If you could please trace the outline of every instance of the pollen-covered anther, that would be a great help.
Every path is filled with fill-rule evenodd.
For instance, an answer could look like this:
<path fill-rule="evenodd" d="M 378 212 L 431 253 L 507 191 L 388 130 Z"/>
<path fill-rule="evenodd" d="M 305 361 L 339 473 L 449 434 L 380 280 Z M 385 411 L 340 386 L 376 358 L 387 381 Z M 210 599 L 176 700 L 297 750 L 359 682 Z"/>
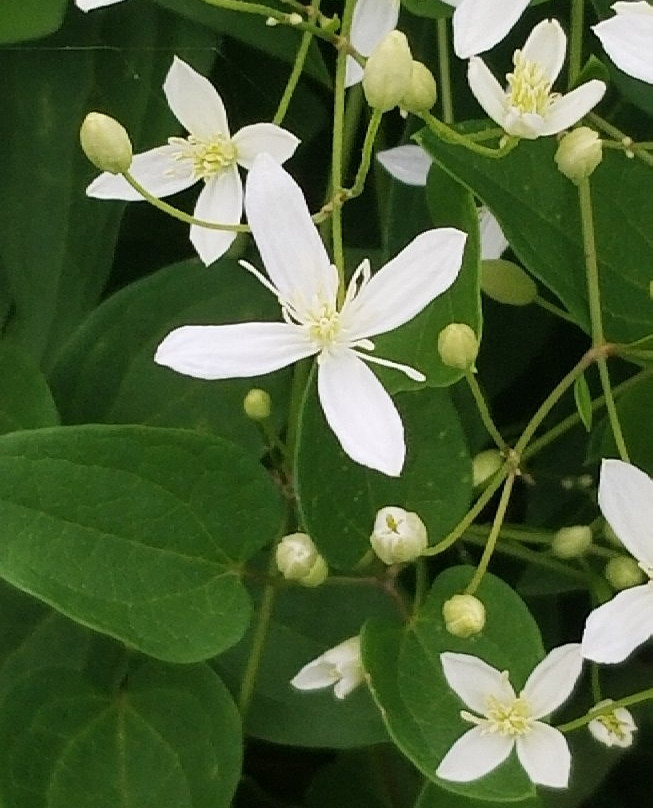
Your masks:
<path fill-rule="evenodd" d="M 556 94 L 551 94 L 551 84 L 546 78 L 540 66 L 536 63 L 525 58 L 520 50 L 516 50 L 513 57 L 513 62 L 515 67 L 514 72 L 507 75 L 509 90 L 509 104 L 523 113 L 530 113 L 542 115 L 546 112 Z"/>
<path fill-rule="evenodd" d="M 312 339 L 321 347 L 326 347 L 335 342 L 340 330 L 339 313 L 333 308 L 325 304 L 321 308 L 314 320 L 309 326 L 309 332 Z"/>
<path fill-rule="evenodd" d="M 176 161 L 192 161 L 193 178 L 206 180 L 214 176 L 224 169 L 234 164 L 237 159 L 237 150 L 232 141 L 221 135 L 217 135 L 210 141 L 203 141 L 190 134 L 187 138 L 173 137 L 168 139 L 169 145 L 179 147 L 179 151 L 173 156 Z"/>

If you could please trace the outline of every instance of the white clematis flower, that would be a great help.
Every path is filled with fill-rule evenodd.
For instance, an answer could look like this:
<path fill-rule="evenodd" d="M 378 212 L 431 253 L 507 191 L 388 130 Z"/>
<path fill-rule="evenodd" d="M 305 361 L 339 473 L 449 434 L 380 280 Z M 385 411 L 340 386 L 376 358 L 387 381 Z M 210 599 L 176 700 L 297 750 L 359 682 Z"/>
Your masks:
<path fill-rule="evenodd" d="M 356 636 L 348 639 L 327 651 L 303 667 L 291 681 L 291 685 L 297 689 L 309 691 L 333 686 L 336 698 L 343 699 L 364 681 L 364 670 L 362 664 L 360 650 L 360 637 Z"/>
<path fill-rule="evenodd" d="M 616 2 L 611 7 L 615 12 L 614 16 L 595 25 L 592 29 L 599 39 L 606 53 L 618 68 L 629 75 L 646 82 L 653 83 L 653 49 L 650 45 L 653 41 L 653 7 L 643 0 L 637 2 Z"/>
<path fill-rule="evenodd" d="M 610 526 L 629 552 L 637 559 L 640 567 L 650 579 L 647 583 L 621 591 L 611 600 L 592 611 L 587 620 L 582 640 L 582 653 L 584 657 L 599 663 L 620 663 L 636 648 L 653 635 L 653 482 L 649 476 L 633 465 L 618 460 L 610 459 L 602 462 L 598 497 L 599 507 Z"/>
<path fill-rule="evenodd" d="M 508 135 L 529 139 L 555 134 L 571 126 L 583 117 L 600 101 L 606 90 L 605 82 L 597 80 L 590 80 L 565 95 L 552 92 L 552 87 L 563 66 L 566 50 L 566 36 L 557 20 L 544 20 L 535 27 L 521 50 L 516 50 L 513 57 L 514 71 L 507 75 L 507 90 L 502 88 L 480 57 L 471 57 L 468 69 L 468 80 L 472 92 L 489 117 L 498 123 Z"/>
<path fill-rule="evenodd" d="M 453 31 L 454 51 L 459 58 L 465 59 L 488 50 L 501 41 L 517 22 L 531 0 L 442 0 L 455 8 L 452 21 Z"/>
<path fill-rule="evenodd" d="M 203 184 L 193 214 L 200 220 L 224 224 L 238 224 L 242 218 L 243 192 L 237 165 L 249 169 L 258 154 L 266 152 L 281 164 L 291 156 L 300 142 L 293 134 L 269 122 L 245 126 L 231 137 L 222 99 L 211 83 L 176 56 L 164 82 L 163 89 L 172 112 L 190 134 L 187 138 L 170 137 L 167 144 L 134 156 L 129 173 L 153 196 L 164 197 L 188 188 L 200 180 Z M 202 261 L 208 265 L 224 254 L 235 238 L 236 232 L 217 230 L 191 225 L 190 239 Z M 96 198 L 135 201 L 143 199 L 121 175 L 102 173 L 87 187 L 86 194 Z"/>
<path fill-rule="evenodd" d="M 610 712 L 591 720 L 588 724 L 588 729 L 593 737 L 599 742 L 609 747 L 627 748 L 632 745 L 634 732 L 638 729 L 630 711 L 622 707 L 617 707 Z M 594 710 L 607 706 L 613 702 L 610 698 L 596 704 Z"/>
<path fill-rule="evenodd" d="M 80 10 L 87 12 L 99 8 L 115 4 L 123 0 L 75 0 L 75 3 Z"/>
<path fill-rule="evenodd" d="M 447 780 L 467 782 L 483 776 L 505 761 L 515 747 L 520 763 L 533 783 L 564 789 L 568 783 L 571 759 L 567 742 L 560 731 L 539 720 L 557 709 L 570 695 L 581 671 L 582 661 L 578 644 L 569 644 L 553 649 L 534 669 L 518 697 L 508 679 L 508 671 L 500 672 L 475 656 L 448 652 L 440 655 L 444 674 L 450 687 L 475 714 L 462 710 L 461 717 L 476 725 L 455 742 L 438 767 L 435 775 Z"/>
<path fill-rule="evenodd" d="M 350 34 L 350 40 L 353 47 L 363 56 L 368 57 L 388 33 L 395 29 L 398 21 L 400 6 L 400 0 L 358 0 L 354 9 Z M 346 73 L 345 86 L 348 87 L 362 81 L 363 69 L 354 58 L 348 57 L 346 65 Z"/>
<path fill-rule="evenodd" d="M 357 462 L 395 477 L 401 473 L 405 455 L 403 425 L 393 402 L 366 362 L 395 367 L 419 382 L 425 377 L 414 369 L 369 354 L 375 348 L 370 338 L 404 325 L 453 283 L 460 269 L 467 234 L 452 228 L 429 230 L 415 238 L 403 251 L 372 277 L 367 259 L 358 267 L 350 283 L 342 307 L 337 308 L 338 276 L 312 221 L 302 192 L 292 178 L 267 155 L 259 156 L 249 174 L 245 201 L 248 220 L 270 280 L 248 264 L 244 264 L 279 300 L 285 322 L 183 327 L 172 331 L 159 346 L 154 360 L 187 375 L 208 379 L 243 378 L 271 372 L 309 356 L 318 355 L 318 395 L 327 420 L 345 452 Z"/>

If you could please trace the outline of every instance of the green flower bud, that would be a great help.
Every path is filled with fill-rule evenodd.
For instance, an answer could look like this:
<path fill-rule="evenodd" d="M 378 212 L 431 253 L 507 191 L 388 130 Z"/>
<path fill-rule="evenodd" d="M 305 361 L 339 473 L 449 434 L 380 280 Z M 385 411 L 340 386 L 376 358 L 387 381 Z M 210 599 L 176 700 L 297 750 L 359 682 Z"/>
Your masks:
<path fill-rule="evenodd" d="M 255 421 L 262 421 L 268 418 L 271 412 L 271 397 L 266 391 L 258 388 L 252 388 L 247 393 L 243 401 L 243 406 L 246 416 Z"/>
<path fill-rule="evenodd" d="M 375 553 L 385 564 L 390 565 L 414 561 L 421 555 L 428 545 L 428 537 L 425 525 L 417 514 L 398 507 L 389 506 L 379 510 L 376 516 L 372 535 L 370 537 L 370 542 Z"/>
<path fill-rule="evenodd" d="M 577 558 L 583 555 L 591 545 L 592 541 L 592 535 L 591 528 L 586 525 L 578 525 L 561 528 L 555 533 L 552 540 L 552 551 L 555 556 L 562 559 L 568 559 Z"/>
<path fill-rule="evenodd" d="M 585 126 L 581 126 L 564 135 L 560 142 L 554 158 L 559 170 L 575 184 L 590 176 L 602 160 L 602 143 L 597 132 Z"/>
<path fill-rule="evenodd" d="M 390 110 L 400 103 L 410 87 L 412 68 L 412 57 L 408 43 L 404 34 L 397 30 L 393 30 L 386 35 L 367 60 L 364 71 L 362 82 L 363 89 L 368 103 L 372 108 L 385 112 Z"/>
<path fill-rule="evenodd" d="M 305 586 L 314 587 L 322 583 L 328 575 L 328 568 L 325 561 L 318 551 L 312 540 L 307 534 L 299 532 L 283 537 L 277 546 L 275 555 L 277 567 L 285 579 L 295 581 Z"/>
<path fill-rule="evenodd" d="M 132 145 L 127 131 L 118 121 L 102 113 L 92 112 L 85 117 L 80 130 L 80 143 L 85 154 L 91 163 L 99 169 L 114 174 L 121 174 L 129 170 L 132 162 Z"/>
<path fill-rule="evenodd" d="M 534 281 L 522 268 L 511 262 L 504 259 L 494 259 L 490 260 L 483 260 L 481 264 L 481 279 L 480 283 L 481 289 L 487 296 L 496 301 L 503 304 L 518 306 L 528 305 L 534 301 L 537 296 L 537 287 Z"/>
<path fill-rule="evenodd" d="M 633 558 L 626 556 L 618 556 L 610 560 L 605 567 L 604 574 L 609 583 L 617 590 L 623 590 L 640 584 L 645 580 L 646 576 L 638 564 Z"/>
<path fill-rule="evenodd" d="M 460 638 L 468 638 L 482 631 L 486 620 L 486 614 L 484 605 L 479 599 L 472 595 L 466 594 L 458 594 L 453 596 L 443 604 L 442 613 L 446 628 L 449 633 Z"/>
<path fill-rule="evenodd" d="M 308 573 L 299 579 L 298 578 L 298 583 L 304 587 L 313 588 L 322 584 L 328 576 L 329 571 L 327 563 L 323 557 L 318 554 L 317 558 Z"/>
<path fill-rule="evenodd" d="M 430 110 L 434 105 L 437 99 L 437 89 L 436 82 L 430 70 L 422 63 L 418 61 L 413 61 L 412 66 L 410 84 L 408 90 L 400 102 L 400 107 L 407 112 L 415 113 L 426 112 Z"/>
<path fill-rule="evenodd" d="M 475 488 L 481 485 L 496 473 L 503 464 L 503 455 L 496 449 L 488 449 L 479 453 L 473 458 L 472 463 L 473 485 Z"/>
<path fill-rule="evenodd" d="M 479 346 L 478 340 L 474 331 L 471 327 L 463 323 L 452 323 L 443 329 L 438 336 L 438 352 L 443 363 L 448 366 L 466 371 L 475 369 L 474 364 L 478 354 Z"/>

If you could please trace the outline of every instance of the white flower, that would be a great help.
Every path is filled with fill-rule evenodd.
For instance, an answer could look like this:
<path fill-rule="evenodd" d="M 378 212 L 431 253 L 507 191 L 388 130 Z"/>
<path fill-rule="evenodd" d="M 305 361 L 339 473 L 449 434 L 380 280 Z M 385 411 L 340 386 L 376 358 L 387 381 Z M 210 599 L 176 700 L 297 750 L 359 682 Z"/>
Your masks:
<path fill-rule="evenodd" d="M 390 565 L 414 561 L 421 555 L 428 545 L 428 535 L 425 525 L 417 513 L 406 511 L 402 508 L 394 506 L 387 506 L 377 512 L 372 533 L 370 537 L 370 542 L 375 553 L 385 564 Z"/>
<path fill-rule="evenodd" d="M 619 592 L 613 599 L 592 611 L 587 620 L 582 640 L 582 653 L 584 657 L 599 663 L 620 663 L 636 648 L 653 635 L 653 555 L 653 482 L 649 476 L 631 464 L 609 458 L 602 461 L 598 498 L 599 506 L 606 520 L 627 549 L 637 560 L 641 568 L 649 577 L 649 582 Z"/>
<path fill-rule="evenodd" d="M 415 381 L 424 381 L 424 376 L 414 369 L 371 355 L 374 345 L 369 338 L 392 330 L 407 322 L 452 284 L 460 270 L 466 234 L 451 228 L 425 231 L 412 241 L 398 256 L 371 277 L 369 261 L 364 260 L 352 277 L 342 307 L 337 307 L 338 277 L 312 221 L 301 190 L 290 176 L 267 155 L 259 156 L 250 172 L 246 192 L 246 214 L 270 280 L 248 264 L 244 264 L 277 297 L 282 307 L 283 323 L 258 322 L 218 326 L 185 326 L 170 333 L 159 346 L 154 360 L 187 375 L 208 379 L 243 378 L 271 372 L 313 355 L 318 355 L 318 393 L 325 416 L 345 452 L 357 462 L 397 477 L 404 463 L 405 449 L 402 421 L 392 401 L 366 362 L 398 368 Z"/>
<path fill-rule="evenodd" d="M 488 50 L 501 41 L 517 22 L 531 0 L 443 0 L 449 5 L 456 7 L 453 18 L 454 51 L 459 58 L 465 59 Z"/>
<path fill-rule="evenodd" d="M 364 670 L 362 664 L 360 652 L 360 640 L 359 635 L 348 639 L 327 651 L 303 667 L 290 682 L 292 686 L 300 690 L 314 690 L 333 686 L 335 696 L 339 699 L 343 699 L 364 681 Z"/>
<path fill-rule="evenodd" d="M 617 707 L 610 712 L 591 720 L 588 725 L 589 731 L 596 740 L 609 747 L 617 746 L 622 748 L 626 748 L 632 745 L 633 733 L 638 729 L 629 710 L 622 707 Z M 606 699 L 596 704 L 594 709 L 602 708 L 612 703 L 612 699 Z"/>
<path fill-rule="evenodd" d="M 171 137 L 166 145 L 152 149 L 134 157 L 129 173 L 155 197 L 164 197 L 187 188 L 201 180 L 203 184 L 193 214 L 198 219 L 223 224 L 237 224 L 241 221 L 243 189 L 237 165 L 249 169 L 258 153 L 267 152 L 281 164 L 292 155 L 299 142 L 294 135 L 269 122 L 245 126 L 232 137 L 221 97 L 211 83 L 176 56 L 164 82 L 163 89 L 172 112 L 190 134 L 187 138 Z M 208 265 L 225 253 L 235 238 L 235 232 L 217 230 L 191 225 L 190 239 L 203 262 Z M 87 196 L 105 199 L 139 200 L 143 198 L 122 177 L 103 172 L 86 189 Z"/>
<path fill-rule="evenodd" d="M 563 66 L 566 50 L 566 37 L 557 20 L 544 20 L 535 27 L 521 50 L 516 50 L 513 57 L 514 72 L 507 75 L 507 90 L 503 89 L 480 58 L 472 57 L 469 62 L 468 79 L 472 92 L 489 117 L 495 121 L 510 135 L 530 139 L 555 134 L 571 126 L 588 113 L 601 100 L 606 88 L 605 82 L 597 80 L 588 81 L 565 95 L 554 93 L 551 89 Z"/>
<path fill-rule="evenodd" d="M 121 0 L 75 0 L 76 6 L 85 12 L 93 10 L 97 8 L 108 6 L 123 1 Z"/>
<path fill-rule="evenodd" d="M 608 56 L 620 70 L 636 78 L 649 83 L 653 83 L 653 7 L 643 0 L 639 2 L 616 2 L 611 6 L 615 12 L 614 16 L 592 27 Z"/>
<path fill-rule="evenodd" d="M 581 671 L 582 663 L 578 644 L 569 644 L 553 649 L 534 669 L 518 697 L 508 679 L 508 671 L 500 672 L 475 656 L 448 652 L 441 654 L 443 672 L 451 688 L 476 715 L 462 710 L 461 717 L 476 725 L 455 742 L 438 767 L 435 775 L 447 780 L 467 782 L 485 775 L 506 760 L 515 747 L 521 764 L 533 783 L 560 788 L 567 787 L 571 760 L 567 742 L 560 731 L 539 720 L 558 708 L 569 696 Z"/>
<path fill-rule="evenodd" d="M 355 6 L 350 33 L 350 40 L 353 47 L 363 56 L 368 57 L 385 36 L 396 27 L 398 21 L 400 6 L 400 0 L 358 0 Z M 345 86 L 349 87 L 361 81 L 363 74 L 363 68 L 350 56 L 347 60 Z"/>

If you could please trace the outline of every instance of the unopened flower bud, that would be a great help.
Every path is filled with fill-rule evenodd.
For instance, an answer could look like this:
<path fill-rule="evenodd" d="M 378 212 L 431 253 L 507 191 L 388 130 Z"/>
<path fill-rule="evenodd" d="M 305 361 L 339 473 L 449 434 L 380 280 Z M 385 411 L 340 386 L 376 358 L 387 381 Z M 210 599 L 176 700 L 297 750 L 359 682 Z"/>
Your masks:
<path fill-rule="evenodd" d="M 319 553 L 311 538 L 306 533 L 296 533 L 288 535 L 281 539 L 276 549 L 276 561 L 277 567 L 285 579 L 295 581 L 305 586 L 312 587 L 320 585 L 328 575 L 328 568 L 325 561 Z"/>
<path fill-rule="evenodd" d="M 287 20 L 288 24 L 293 25 L 298 25 L 302 23 L 303 19 L 301 15 L 297 12 L 293 12 L 288 15 Z"/>
<path fill-rule="evenodd" d="M 562 559 L 570 559 L 582 556 L 590 546 L 592 542 L 592 535 L 591 528 L 586 525 L 576 525 L 559 529 L 553 536 L 551 548 L 554 555 Z"/>
<path fill-rule="evenodd" d="M 554 158 L 559 170 L 569 179 L 577 185 L 581 180 L 589 177 L 600 163 L 602 159 L 602 143 L 598 133 L 588 127 L 581 126 L 564 135 L 560 142 Z"/>
<path fill-rule="evenodd" d="M 443 604 L 442 613 L 447 631 L 452 635 L 462 638 L 468 638 L 482 631 L 485 624 L 486 616 L 485 608 L 482 602 L 473 595 L 465 594 L 458 594 L 453 596 Z"/>
<path fill-rule="evenodd" d="M 400 106 L 403 110 L 413 113 L 427 112 L 433 107 L 437 99 L 437 85 L 432 73 L 422 62 L 417 61 L 413 61 L 412 66 L 410 82 L 408 90 L 400 101 Z"/>
<path fill-rule="evenodd" d="M 400 103 L 410 87 L 412 68 L 412 57 L 408 43 L 404 34 L 397 30 L 393 30 L 387 34 L 375 49 L 367 60 L 364 70 L 362 85 L 368 104 L 373 108 L 383 112 L 389 111 Z"/>
<path fill-rule="evenodd" d="M 258 388 L 252 388 L 247 393 L 243 401 L 243 406 L 246 416 L 255 421 L 262 421 L 268 418 L 271 412 L 271 397 L 266 391 Z"/>
<path fill-rule="evenodd" d="M 443 363 L 448 366 L 466 371 L 475 369 L 474 364 L 478 354 L 479 346 L 478 340 L 474 331 L 471 327 L 463 323 L 452 323 L 443 329 L 438 336 L 438 352 Z"/>
<path fill-rule="evenodd" d="M 605 567 L 604 574 L 609 583 L 617 590 L 623 590 L 640 584 L 644 581 L 646 576 L 638 564 L 633 558 L 626 556 L 618 556 L 610 560 Z"/>
<path fill-rule="evenodd" d="M 618 707 L 609 712 L 593 719 L 588 724 L 588 729 L 594 738 L 608 747 L 615 747 L 628 748 L 633 742 L 633 733 L 638 730 L 631 713 L 626 708 Z M 612 703 L 612 699 L 606 699 L 596 704 L 590 713 Z"/>
<path fill-rule="evenodd" d="M 428 545 L 428 537 L 425 525 L 417 514 L 398 507 L 389 506 L 379 510 L 376 515 L 373 532 L 369 539 L 375 553 L 385 564 L 390 565 L 414 561 L 421 555 Z"/>
<path fill-rule="evenodd" d="M 479 453 L 473 458 L 472 463 L 473 487 L 477 487 L 483 484 L 499 470 L 503 464 L 503 457 L 497 449 L 488 449 Z"/>
<path fill-rule="evenodd" d="M 92 112 L 85 117 L 80 130 L 80 143 L 85 154 L 91 163 L 99 169 L 114 174 L 121 174 L 129 170 L 132 162 L 132 145 L 126 129 L 116 120 L 102 113 Z"/>
<path fill-rule="evenodd" d="M 499 303 L 516 306 L 530 305 L 537 298 L 537 287 L 535 282 L 523 269 L 512 262 L 504 259 L 493 259 L 491 260 L 483 260 L 481 264 L 481 279 L 480 284 L 482 292 Z"/>
<path fill-rule="evenodd" d="M 327 563 L 319 553 L 315 561 L 307 574 L 298 579 L 298 583 L 307 588 L 313 588 L 321 585 L 326 579 L 328 577 L 329 571 Z"/>

